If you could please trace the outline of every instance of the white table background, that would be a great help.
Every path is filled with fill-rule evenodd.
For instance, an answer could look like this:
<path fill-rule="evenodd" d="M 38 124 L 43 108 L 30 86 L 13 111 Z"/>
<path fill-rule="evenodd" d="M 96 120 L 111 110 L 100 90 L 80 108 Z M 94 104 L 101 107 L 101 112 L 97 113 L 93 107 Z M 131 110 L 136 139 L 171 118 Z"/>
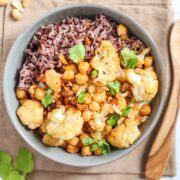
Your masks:
<path fill-rule="evenodd" d="M 179 111 L 177 120 L 176 133 L 176 157 L 177 171 L 177 175 L 175 177 L 171 177 L 161 178 L 161 180 L 180 180 L 180 111 Z M 178 19 L 180 19 L 180 0 L 173 0 L 174 17 L 175 22 Z"/>

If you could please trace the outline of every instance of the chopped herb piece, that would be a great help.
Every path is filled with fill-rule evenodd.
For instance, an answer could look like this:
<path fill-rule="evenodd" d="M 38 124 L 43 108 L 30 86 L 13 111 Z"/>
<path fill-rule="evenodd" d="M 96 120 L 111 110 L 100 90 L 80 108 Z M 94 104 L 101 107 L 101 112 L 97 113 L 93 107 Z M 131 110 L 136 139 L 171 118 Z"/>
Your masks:
<path fill-rule="evenodd" d="M 102 139 L 100 140 L 99 140 L 97 144 L 98 144 L 98 146 L 100 149 L 102 154 L 104 155 L 109 153 L 110 151 L 110 145 L 104 140 L 106 139 Z"/>
<path fill-rule="evenodd" d="M 91 151 L 93 152 L 98 149 L 98 144 L 92 144 L 91 147 Z"/>
<path fill-rule="evenodd" d="M 45 108 L 49 105 L 53 103 L 54 101 L 54 97 L 52 96 L 52 92 L 49 88 L 45 93 L 45 95 L 43 99 L 42 98 L 42 103 Z"/>
<path fill-rule="evenodd" d="M 84 100 L 85 96 L 86 98 L 87 92 L 86 94 L 83 90 L 78 96 L 78 103 L 81 103 L 82 104 Z"/>
<path fill-rule="evenodd" d="M 96 70 L 92 70 L 91 73 L 91 79 L 95 79 L 97 77 L 98 73 L 98 71 Z"/>
<path fill-rule="evenodd" d="M 129 107 L 128 105 L 126 108 L 122 110 L 122 115 L 123 117 L 127 117 L 131 109 L 130 105 Z"/>
<path fill-rule="evenodd" d="M 70 53 L 69 58 L 76 64 L 80 61 L 82 61 L 84 59 L 86 50 L 84 45 L 80 44 L 78 44 L 74 46 L 69 49 L 69 55 Z"/>
<path fill-rule="evenodd" d="M 124 48 L 121 52 L 123 58 L 122 63 L 122 64 L 124 67 L 132 69 L 135 68 L 138 63 L 138 58 L 135 51 L 128 49 L 129 48 Z"/>
<path fill-rule="evenodd" d="M 82 144 L 87 146 L 93 144 L 94 142 L 94 141 L 91 137 L 87 137 L 87 138 L 82 139 Z"/>
<path fill-rule="evenodd" d="M 118 119 L 119 121 L 120 115 L 115 114 L 111 114 L 113 115 L 110 115 L 107 121 L 107 124 L 111 126 L 112 127 L 116 126 L 117 124 Z"/>
<path fill-rule="evenodd" d="M 110 82 L 108 85 L 109 91 L 111 95 L 113 95 L 120 92 L 120 85 L 121 85 L 119 81 L 113 81 L 115 82 Z"/>

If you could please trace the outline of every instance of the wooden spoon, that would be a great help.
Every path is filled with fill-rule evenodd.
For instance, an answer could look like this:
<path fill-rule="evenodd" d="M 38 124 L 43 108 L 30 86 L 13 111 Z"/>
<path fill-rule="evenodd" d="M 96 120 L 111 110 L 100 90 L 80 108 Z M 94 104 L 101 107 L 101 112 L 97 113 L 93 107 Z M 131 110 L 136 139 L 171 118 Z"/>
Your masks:
<path fill-rule="evenodd" d="M 145 176 L 150 179 L 157 180 L 163 175 L 166 169 L 173 141 L 177 116 L 178 109 L 179 93 L 179 87 L 180 65 L 180 20 L 174 24 L 174 25 L 171 32 L 170 41 L 170 49 L 172 61 L 173 70 L 172 75 L 173 73 L 172 87 L 166 113 L 161 124 L 160 128 L 154 141 L 148 156 L 145 168 Z"/>

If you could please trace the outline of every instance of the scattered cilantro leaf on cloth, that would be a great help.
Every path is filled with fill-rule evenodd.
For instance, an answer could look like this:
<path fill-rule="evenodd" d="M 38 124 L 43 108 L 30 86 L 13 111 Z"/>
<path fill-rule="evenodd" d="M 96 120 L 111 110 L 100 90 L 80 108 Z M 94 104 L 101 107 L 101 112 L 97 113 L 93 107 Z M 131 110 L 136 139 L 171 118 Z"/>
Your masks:
<path fill-rule="evenodd" d="M 110 116 L 109 114 L 109 117 L 107 121 L 107 124 L 111 126 L 112 127 L 116 126 L 117 124 L 118 119 L 119 121 L 120 115 L 115 114 L 111 114 Z"/>
<path fill-rule="evenodd" d="M 87 92 L 86 94 L 83 90 L 78 96 L 78 103 L 82 104 L 84 100 L 85 96 L 86 98 Z"/>
<path fill-rule="evenodd" d="M 25 174 L 32 172 L 34 166 L 34 162 L 33 157 L 31 152 L 24 148 L 19 148 L 19 149 L 16 159 L 16 168 L 21 171 Z"/>
<path fill-rule="evenodd" d="M 127 117 L 131 109 L 131 108 L 132 107 L 128 106 L 122 110 L 122 115 L 123 117 Z"/>
<path fill-rule="evenodd" d="M 42 98 L 42 103 L 45 108 L 49 105 L 53 103 L 54 101 L 54 99 L 52 95 L 52 92 L 49 88 L 45 93 L 45 95 L 43 99 Z"/>
<path fill-rule="evenodd" d="M 124 48 L 121 52 L 123 58 L 122 63 L 123 66 L 127 68 L 132 69 L 136 67 L 138 63 L 138 58 L 135 51 L 131 50 L 128 48 Z"/>
<path fill-rule="evenodd" d="M 23 148 L 19 148 L 19 150 L 16 158 L 15 165 L 15 167 L 13 164 L 11 155 L 8 152 L 0 150 L 0 177 L 4 178 L 2 179 L 5 180 L 25 180 L 26 178 L 26 174 L 31 172 L 33 170 L 34 164 L 34 160 L 31 153 L 27 149 Z"/>
<path fill-rule="evenodd" d="M 91 137 L 87 137 L 87 138 L 82 139 L 82 144 L 86 146 L 90 145 L 94 143 L 94 141 Z"/>
<path fill-rule="evenodd" d="M 78 44 L 74 46 L 69 49 L 69 58 L 76 64 L 80 61 L 82 61 L 84 59 L 86 51 L 85 46 L 81 44 Z"/>
<path fill-rule="evenodd" d="M 120 87 L 121 85 L 119 81 L 116 81 L 108 83 L 108 85 L 107 85 L 109 89 L 109 91 L 111 95 L 115 95 L 115 94 L 120 92 Z"/>

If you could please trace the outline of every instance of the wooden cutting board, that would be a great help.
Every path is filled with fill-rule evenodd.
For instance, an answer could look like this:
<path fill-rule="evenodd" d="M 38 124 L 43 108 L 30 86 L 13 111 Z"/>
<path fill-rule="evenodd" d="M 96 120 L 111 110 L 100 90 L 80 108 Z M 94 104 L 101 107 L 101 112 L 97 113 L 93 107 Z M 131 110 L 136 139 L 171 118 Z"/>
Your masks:
<path fill-rule="evenodd" d="M 173 77 L 172 81 L 173 79 L 172 87 L 170 95 L 170 98 L 166 114 L 155 139 L 153 143 L 152 147 L 149 153 L 145 169 L 145 174 L 147 178 L 156 180 L 161 178 L 160 177 L 163 175 L 167 165 L 173 141 L 174 135 L 177 116 L 178 111 L 179 107 L 179 83 L 180 77 L 179 79 L 180 73 L 180 20 L 174 24 L 174 25 L 171 31 L 170 40 L 170 51 L 172 60 L 173 72 L 172 71 Z M 176 111 L 170 111 L 176 107 Z"/>

